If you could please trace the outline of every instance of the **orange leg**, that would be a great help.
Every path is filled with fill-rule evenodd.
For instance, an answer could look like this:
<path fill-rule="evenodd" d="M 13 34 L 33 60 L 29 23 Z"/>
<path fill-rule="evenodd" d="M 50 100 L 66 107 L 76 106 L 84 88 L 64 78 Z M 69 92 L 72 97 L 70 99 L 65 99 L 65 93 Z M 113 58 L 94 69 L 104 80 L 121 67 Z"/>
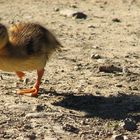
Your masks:
<path fill-rule="evenodd" d="M 25 75 L 24 73 L 20 71 L 16 71 L 16 75 L 18 76 L 21 81 L 22 79 Z"/>
<path fill-rule="evenodd" d="M 18 89 L 17 94 L 22 95 L 36 96 L 37 96 L 39 89 L 39 88 L 43 74 L 44 74 L 44 69 L 40 69 L 42 70 L 37 70 L 37 79 L 34 86 L 32 87 L 34 88 L 29 89 L 25 89 L 19 90 Z"/>

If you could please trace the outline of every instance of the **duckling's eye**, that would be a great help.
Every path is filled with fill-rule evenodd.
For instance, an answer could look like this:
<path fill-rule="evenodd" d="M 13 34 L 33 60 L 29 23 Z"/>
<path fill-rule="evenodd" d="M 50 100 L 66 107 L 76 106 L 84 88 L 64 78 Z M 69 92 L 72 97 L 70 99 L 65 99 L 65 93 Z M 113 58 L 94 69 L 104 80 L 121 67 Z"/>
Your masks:
<path fill-rule="evenodd" d="M 1 29 L 0 32 L 0 36 L 1 38 L 5 37 L 5 30 Z"/>
<path fill-rule="evenodd" d="M 4 30 L 4 28 L 0 27 L 0 32 L 3 32 Z"/>
<path fill-rule="evenodd" d="M 3 30 L 0 30 L 0 35 L 4 34 L 3 33 Z"/>

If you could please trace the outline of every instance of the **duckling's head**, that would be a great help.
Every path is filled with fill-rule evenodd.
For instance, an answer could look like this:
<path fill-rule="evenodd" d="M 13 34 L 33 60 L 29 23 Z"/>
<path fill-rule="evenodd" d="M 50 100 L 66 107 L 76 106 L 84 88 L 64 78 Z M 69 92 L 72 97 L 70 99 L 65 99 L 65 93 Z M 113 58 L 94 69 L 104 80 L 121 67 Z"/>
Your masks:
<path fill-rule="evenodd" d="M 6 27 L 2 24 L 0 24 L 0 48 L 3 48 L 8 42 L 8 32 Z"/>

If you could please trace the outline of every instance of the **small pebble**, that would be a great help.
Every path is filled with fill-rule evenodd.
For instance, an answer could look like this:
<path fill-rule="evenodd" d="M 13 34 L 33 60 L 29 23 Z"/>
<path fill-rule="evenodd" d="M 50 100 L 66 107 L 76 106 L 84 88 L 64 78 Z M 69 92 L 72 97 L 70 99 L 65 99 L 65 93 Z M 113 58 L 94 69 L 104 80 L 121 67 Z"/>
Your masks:
<path fill-rule="evenodd" d="M 100 95 L 102 94 L 98 91 L 94 92 L 97 94 L 95 95 Z"/>
<path fill-rule="evenodd" d="M 13 87 L 18 87 L 19 83 L 18 82 L 14 82 L 12 86 Z"/>
<path fill-rule="evenodd" d="M 63 130 L 75 133 L 79 133 L 79 129 L 71 125 L 67 124 L 66 123 L 63 127 Z"/>
<path fill-rule="evenodd" d="M 49 92 L 48 94 L 47 92 L 47 96 L 51 96 L 49 97 L 54 96 L 54 93 Z"/>
<path fill-rule="evenodd" d="M 61 70 L 61 72 L 66 72 L 63 70 Z"/>
<path fill-rule="evenodd" d="M 49 80 L 45 79 L 43 81 L 44 84 L 48 84 L 49 82 Z"/>
<path fill-rule="evenodd" d="M 94 133 L 95 135 L 99 135 L 100 134 L 99 131 L 95 130 Z"/>
<path fill-rule="evenodd" d="M 12 136 L 12 134 L 6 134 L 2 137 L 4 137 L 4 139 L 10 139 Z"/>
<path fill-rule="evenodd" d="M 122 84 L 116 84 L 116 87 L 122 87 Z"/>
<path fill-rule="evenodd" d="M 0 80 L 3 80 L 3 76 L 1 74 L 0 76 Z"/>
<path fill-rule="evenodd" d="M 116 66 L 112 65 L 104 65 L 99 67 L 99 72 L 113 73 L 116 72 L 122 72 L 123 71 L 121 67 Z"/>
<path fill-rule="evenodd" d="M 125 73 L 129 73 L 129 71 L 127 67 L 123 67 L 122 72 Z"/>
<path fill-rule="evenodd" d="M 81 123 L 83 125 L 87 125 L 88 124 L 86 120 L 82 120 Z"/>
<path fill-rule="evenodd" d="M 115 22 L 121 22 L 121 20 L 117 18 L 113 18 L 112 21 Z"/>
<path fill-rule="evenodd" d="M 87 17 L 87 15 L 82 12 L 77 11 L 70 9 L 64 9 L 60 11 L 60 15 L 62 15 L 68 17 L 74 17 L 76 19 L 86 19 Z"/>
<path fill-rule="evenodd" d="M 73 8 L 77 8 L 77 6 L 73 4 L 70 6 Z"/>
<path fill-rule="evenodd" d="M 33 106 L 33 111 L 35 111 L 39 112 L 44 110 L 45 106 L 40 104 L 36 105 L 34 108 Z"/>
<path fill-rule="evenodd" d="M 25 136 L 28 138 L 30 139 L 28 140 L 35 140 L 36 138 L 36 134 L 33 132 L 29 133 Z"/>
<path fill-rule="evenodd" d="M 25 124 L 24 127 L 24 129 L 32 129 L 32 126 L 29 124 Z"/>
<path fill-rule="evenodd" d="M 117 134 L 119 135 L 114 135 L 112 136 L 112 140 L 125 140 L 123 135 L 121 134 Z"/>
<path fill-rule="evenodd" d="M 123 123 L 122 125 L 125 130 L 132 131 L 136 130 L 137 128 L 136 122 L 132 119 L 130 118 L 126 118 Z"/>
<path fill-rule="evenodd" d="M 75 19 L 86 19 L 87 17 L 87 15 L 82 12 L 77 12 L 73 14 L 73 17 L 75 17 Z"/>
<path fill-rule="evenodd" d="M 97 46 L 92 46 L 93 49 L 99 49 L 99 47 Z"/>
<path fill-rule="evenodd" d="M 130 139 L 126 136 L 124 136 L 124 140 L 128 140 Z"/>
<path fill-rule="evenodd" d="M 76 70 L 77 71 L 81 69 L 79 66 L 74 66 L 74 70 Z"/>
<path fill-rule="evenodd" d="M 25 78 L 24 81 L 25 84 L 27 85 L 29 82 L 29 78 Z"/>
<path fill-rule="evenodd" d="M 98 54 L 92 54 L 91 57 L 93 59 L 100 59 L 102 57 Z"/>
<path fill-rule="evenodd" d="M 96 28 L 96 26 L 92 25 L 88 25 L 88 28 Z"/>
<path fill-rule="evenodd" d="M 56 11 L 56 12 L 60 11 L 60 9 L 56 7 L 55 6 L 54 11 Z"/>
<path fill-rule="evenodd" d="M 56 90 L 52 87 L 50 87 L 49 91 L 55 93 L 56 93 Z"/>
<path fill-rule="evenodd" d="M 85 125 L 85 123 L 86 125 L 85 120 L 83 120 L 79 122 L 81 123 L 79 124 Z"/>
<path fill-rule="evenodd" d="M 132 90 L 138 90 L 138 88 L 139 87 L 136 86 L 132 87 Z"/>

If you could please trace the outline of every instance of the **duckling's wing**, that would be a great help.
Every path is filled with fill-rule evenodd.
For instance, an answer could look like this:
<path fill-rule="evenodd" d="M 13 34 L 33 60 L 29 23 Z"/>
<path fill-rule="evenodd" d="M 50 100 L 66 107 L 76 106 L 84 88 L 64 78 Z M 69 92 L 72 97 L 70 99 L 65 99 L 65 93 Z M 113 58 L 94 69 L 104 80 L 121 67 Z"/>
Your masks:
<path fill-rule="evenodd" d="M 45 28 L 42 26 L 38 24 L 30 23 L 19 23 L 17 24 L 13 24 L 9 30 L 9 41 L 10 39 L 11 46 L 16 53 L 16 54 L 25 56 L 28 55 L 41 54 L 43 53 L 47 55 L 51 54 L 53 51 L 59 49 L 61 45 L 57 40 L 54 35 Z"/>

